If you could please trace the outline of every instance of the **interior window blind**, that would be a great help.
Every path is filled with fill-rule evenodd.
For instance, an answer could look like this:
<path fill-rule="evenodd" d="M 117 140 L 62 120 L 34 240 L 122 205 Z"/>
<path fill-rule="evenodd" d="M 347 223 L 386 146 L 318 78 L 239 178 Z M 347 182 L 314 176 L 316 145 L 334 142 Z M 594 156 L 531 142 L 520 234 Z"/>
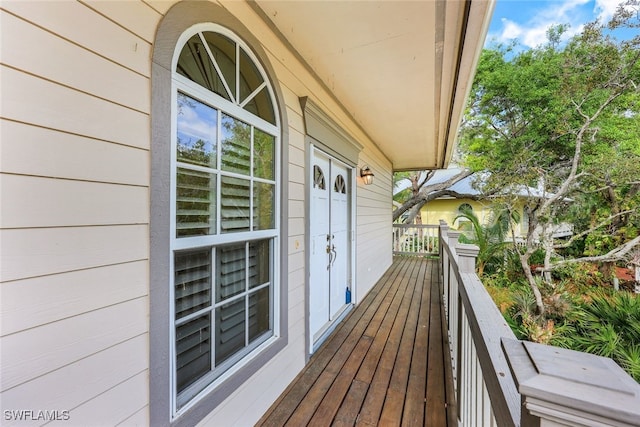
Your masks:
<path fill-rule="evenodd" d="M 216 260 L 216 302 L 224 301 L 246 291 L 246 243 L 235 245 L 230 245 L 217 248 Z M 245 298 L 241 298 L 216 308 L 216 364 L 220 363 L 240 349 L 245 346 Z"/>
<path fill-rule="evenodd" d="M 216 230 L 216 210 L 215 206 L 216 194 L 216 182 L 215 175 L 203 172 L 178 167 L 177 178 L 176 201 L 176 231 L 177 237 L 185 237 L 189 236 L 214 234 Z"/>
<path fill-rule="evenodd" d="M 201 315 L 186 322 L 179 322 L 176 327 L 177 379 L 178 391 L 182 390 L 202 375 L 211 369 L 211 337 L 210 312 L 206 309 L 211 306 L 211 250 L 201 250 L 180 253 L 175 256 L 175 312 L 176 320 L 179 321 L 187 316 L 203 311 Z"/>

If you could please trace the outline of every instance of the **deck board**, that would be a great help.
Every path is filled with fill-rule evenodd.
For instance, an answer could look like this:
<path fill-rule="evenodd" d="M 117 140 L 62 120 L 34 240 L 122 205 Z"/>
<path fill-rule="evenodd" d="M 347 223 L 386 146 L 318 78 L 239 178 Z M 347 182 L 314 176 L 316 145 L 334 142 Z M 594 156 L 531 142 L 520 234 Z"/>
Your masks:
<path fill-rule="evenodd" d="M 310 359 L 309 363 L 258 422 L 259 426 L 401 426 L 447 426 L 447 393 L 444 352 L 439 274 L 437 260 L 428 260 L 421 258 L 397 257 L 390 268 L 364 299 L 342 322 L 327 340 Z"/>

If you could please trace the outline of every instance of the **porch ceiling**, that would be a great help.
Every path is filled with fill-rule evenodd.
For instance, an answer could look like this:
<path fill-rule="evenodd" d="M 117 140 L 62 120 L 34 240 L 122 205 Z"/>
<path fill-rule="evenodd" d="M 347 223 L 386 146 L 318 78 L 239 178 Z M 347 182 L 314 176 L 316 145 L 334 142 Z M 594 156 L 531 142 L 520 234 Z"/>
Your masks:
<path fill-rule="evenodd" d="M 394 170 L 445 168 L 450 160 L 458 126 L 491 16 L 494 0 L 357 1 L 291 1 L 257 0 L 257 5 L 297 52 L 338 101 L 392 162 Z"/>

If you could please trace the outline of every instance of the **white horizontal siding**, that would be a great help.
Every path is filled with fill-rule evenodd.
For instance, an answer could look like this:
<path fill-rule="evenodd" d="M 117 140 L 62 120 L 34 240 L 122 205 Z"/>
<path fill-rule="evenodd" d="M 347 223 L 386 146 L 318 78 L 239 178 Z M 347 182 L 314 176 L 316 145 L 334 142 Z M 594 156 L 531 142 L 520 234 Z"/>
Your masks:
<path fill-rule="evenodd" d="M 0 255 L 0 277 L 2 281 L 8 281 L 128 262 L 148 258 L 148 225 L 126 225 L 122 226 L 51 228 L 0 230 L 0 239 L 2 243 Z"/>
<path fill-rule="evenodd" d="M 161 14 L 149 5 L 141 1 L 115 1 L 93 0 L 82 0 L 85 5 L 95 10 L 102 15 L 128 30 L 134 34 L 142 38 L 149 43 L 153 43 L 157 27 L 162 17 Z"/>
<path fill-rule="evenodd" d="M 114 425 L 124 427 L 139 426 L 141 427 L 150 426 L 149 413 L 149 407 L 145 406 L 136 412 L 132 415 L 121 422 Z"/>
<path fill-rule="evenodd" d="M 97 96 L 148 114 L 150 106 L 148 91 L 149 79 L 143 76 L 58 36 L 54 36 L 49 32 L 11 14 L 0 12 L 0 22 L 3 32 L 20 35 L 20 42 L 3 46 L 2 63 L 19 70 L 27 70 L 31 73 L 56 83 Z M 69 72 L 71 64 L 74 72 Z M 72 58 L 73 64 L 68 63 Z"/>
<path fill-rule="evenodd" d="M 148 267 L 146 261 L 137 261 L 97 268 L 93 268 L 3 283 L 1 287 L 2 307 L 0 314 L 0 336 L 4 336 L 89 312 L 145 296 L 148 292 Z"/>
<path fill-rule="evenodd" d="M 20 385 L 2 393 L 1 405 L 3 410 L 26 408 L 40 408 L 52 410 L 70 410 L 71 423 L 73 421 L 74 409 L 107 392 L 127 380 L 141 374 L 146 374 L 148 367 L 146 361 L 138 355 L 148 353 L 148 334 L 143 334 L 113 346 Z M 24 422 L 13 422 L 3 420 L 3 427 L 17 425 L 17 426 L 34 425 Z M 102 424 L 99 419 L 94 419 L 94 424 Z"/>
<path fill-rule="evenodd" d="M 0 70 L 3 82 L 3 99 L 12 99 L 11 103 L 3 102 L 2 117 L 15 121 L 67 132 L 130 146 L 148 149 L 150 142 L 150 131 L 148 115 L 70 88 L 3 66 Z"/>
<path fill-rule="evenodd" d="M 3 215 L 0 219 L 1 365 L 0 387 L 2 409 L 70 410 L 70 425 L 115 425 L 130 420 L 148 422 L 148 330 L 149 182 L 150 40 L 162 15 L 145 3 L 124 2 L 100 7 L 69 1 L 34 2 L 6 1 L 0 14 L 3 42 L 1 73 L 3 102 L 1 127 L 0 200 Z M 130 27 L 134 21 L 140 30 Z M 129 9 L 126 19 L 121 13 Z"/>
<path fill-rule="evenodd" d="M 5 173 L 28 175 L 143 186 L 148 186 L 149 176 L 149 152 L 142 149 L 133 149 L 129 147 L 67 133 L 5 120 L 0 120 L 0 139 L 2 143 L 2 154 L 0 158 L 0 169 Z"/>
<path fill-rule="evenodd" d="M 3 9 L 54 34 L 88 50 L 147 77 L 150 75 L 151 44 L 140 37 L 135 35 L 117 23 L 99 14 L 84 4 L 74 1 L 27 1 L 16 0 L 2 2 Z M 62 58 L 71 68 L 74 64 L 74 58 Z M 13 36 L 20 41 L 20 34 Z"/>
<path fill-rule="evenodd" d="M 360 166 L 369 165 L 375 175 L 373 184 L 365 186 L 359 179 L 356 207 L 357 219 L 356 250 L 357 276 L 357 298 L 359 302 L 392 264 L 392 178 L 391 165 L 385 160 L 379 156 L 372 155 L 370 151 L 361 153 Z"/>
<path fill-rule="evenodd" d="M 0 185 L 3 189 L 0 199 L 2 207 L 1 228 L 49 227 L 59 227 L 93 225 L 140 224 L 148 222 L 149 200 L 148 188 L 144 187 L 46 178 L 17 175 L 2 175 L 0 179 Z"/>
<path fill-rule="evenodd" d="M 147 403 L 149 399 L 148 372 L 144 371 L 132 377 L 125 380 L 109 390 L 73 409 L 70 420 L 66 422 L 62 421 L 52 423 L 53 426 L 63 426 L 71 424 L 78 426 L 95 426 L 98 419 L 101 426 L 115 426 L 120 424 L 128 426 L 149 426 L 147 414 L 148 410 Z"/>
<path fill-rule="evenodd" d="M 4 337 L 1 352 L 2 363 L 0 370 L 2 382 L 0 391 L 5 391 L 87 357 L 133 337 L 146 333 L 148 329 L 148 302 L 146 298 L 140 298 L 121 303 Z"/>

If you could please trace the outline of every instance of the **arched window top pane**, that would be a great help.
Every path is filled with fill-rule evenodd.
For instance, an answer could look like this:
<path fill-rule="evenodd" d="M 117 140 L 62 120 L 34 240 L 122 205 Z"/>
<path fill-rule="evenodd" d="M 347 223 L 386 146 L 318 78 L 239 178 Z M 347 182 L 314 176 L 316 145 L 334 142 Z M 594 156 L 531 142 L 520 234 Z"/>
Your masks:
<path fill-rule="evenodd" d="M 462 213 L 468 212 L 472 212 L 473 210 L 472 206 L 468 203 L 463 203 L 458 207 L 458 211 Z"/>
<path fill-rule="evenodd" d="M 180 74 L 207 89 L 221 96 L 230 101 L 230 97 L 219 74 L 210 58 L 208 51 L 199 34 L 196 34 L 187 41 L 180 54 L 177 65 L 176 71 Z"/>
<path fill-rule="evenodd" d="M 318 165 L 314 165 L 314 188 L 318 188 L 322 190 L 326 189 L 324 174 L 322 170 Z"/>
<path fill-rule="evenodd" d="M 345 194 L 346 194 L 346 186 L 344 178 L 342 175 L 338 175 L 335 180 L 334 187 L 334 191 L 338 193 Z"/>
<path fill-rule="evenodd" d="M 263 72 L 243 47 L 224 35 L 214 31 L 203 31 L 192 36 L 183 47 L 179 56 L 176 69 L 178 73 L 205 88 L 240 106 L 249 112 L 272 124 L 276 125 L 276 119 L 272 96 Z"/>

